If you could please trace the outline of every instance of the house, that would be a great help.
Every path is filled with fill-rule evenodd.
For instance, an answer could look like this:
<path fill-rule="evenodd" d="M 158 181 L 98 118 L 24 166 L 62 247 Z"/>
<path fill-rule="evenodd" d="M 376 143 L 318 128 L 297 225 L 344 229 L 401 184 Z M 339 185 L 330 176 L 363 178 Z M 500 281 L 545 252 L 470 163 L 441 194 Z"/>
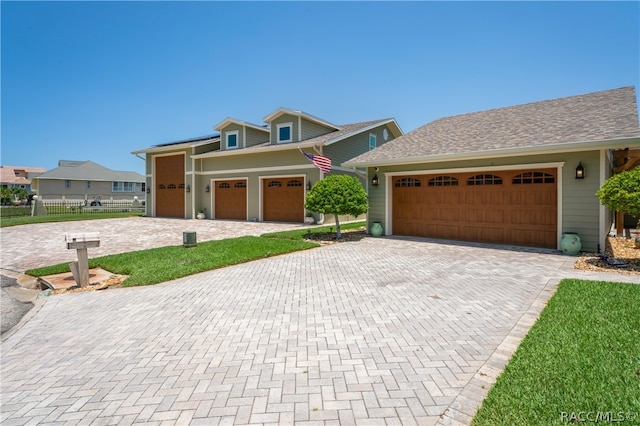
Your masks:
<path fill-rule="evenodd" d="M 564 232 L 577 232 L 582 241 L 582 249 L 593 252 L 604 248 L 604 242 L 612 223 L 612 214 L 594 194 L 619 164 L 614 164 L 618 151 L 640 147 L 640 137 L 635 88 L 625 87 L 617 89 L 441 118 L 345 162 L 343 168 L 365 168 L 369 181 L 379 183 L 369 188 L 369 225 L 380 221 L 386 235 L 416 236 L 558 249 Z"/>
<path fill-rule="evenodd" d="M 103 200 L 132 200 L 135 196 L 140 201 L 144 201 L 146 193 L 145 178 L 138 173 L 129 171 L 114 171 L 91 161 L 79 161 L 59 160 L 58 167 L 33 178 L 33 189 L 42 200 L 92 200 L 97 197 Z"/>
<path fill-rule="evenodd" d="M 147 180 L 147 216 L 194 218 L 199 211 L 204 211 L 207 218 L 258 221 L 303 222 L 305 217 L 304 204 L 307 190 L 325 175 L 302 152 L 331 158 L 332 164 L 331 173 L 348 173 L 358 176 L 356 170 L 339 167 L 340 163 L 394 139 L 403 133 L 393 118 L 338 125 L 302 111 L 282 107 L 265 116 L 263 125 L 227 117 L 214 126 L 216 134 L 157 146 L 132 152 L 145 160 Z"/>
<path fill-rule="evenodd" d="M 25 189 L 29 194 L 31 191 L 31 181 L 34 176 L 44 173 L 47 170 L 44 168 L 15 166 L 0 166 L 0 187 L 14 189 L 14 188 Z"/>

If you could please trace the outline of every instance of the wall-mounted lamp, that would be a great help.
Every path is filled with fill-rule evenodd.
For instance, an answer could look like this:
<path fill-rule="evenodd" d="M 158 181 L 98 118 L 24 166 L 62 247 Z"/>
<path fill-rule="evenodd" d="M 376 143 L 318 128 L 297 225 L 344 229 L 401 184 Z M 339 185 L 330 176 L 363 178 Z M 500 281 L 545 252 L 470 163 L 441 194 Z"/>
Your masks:
<path fill-rule="evenodd" d="M 307 186 L 306 184 L 307 191 L 311 190 L 312 186 L 311 181 L 307 181 Z"/>
<path fill-rule="evenodd" d="M 372 186 L 378 186 L 379 182 L 377 174 L 374 174 L 371 181 Z"/>
<path fill-rule="evenodd" d="M 148 186 L 146 189 L 146 193 L 149 194 L 150 193 L 150 189 Z"/>
<path fill-rule="evenodd" d="M 190 186 L 188 183 L 186 186 L 186 192 L 189 193 L 190 193 Z"/>
<path fill-rule="evenodd" d="M 209 193 L 210 191 L 210 185 L 206 185 L 205 190 L 206 193 Z"/>
<path fill-rule="evenodd" d="M 578 166 L 576 168 L 575 178 L 578 179 L 584 179 L 585 175 L 585 171 L 583 166 L 581 165 L 581 161 Z"/>

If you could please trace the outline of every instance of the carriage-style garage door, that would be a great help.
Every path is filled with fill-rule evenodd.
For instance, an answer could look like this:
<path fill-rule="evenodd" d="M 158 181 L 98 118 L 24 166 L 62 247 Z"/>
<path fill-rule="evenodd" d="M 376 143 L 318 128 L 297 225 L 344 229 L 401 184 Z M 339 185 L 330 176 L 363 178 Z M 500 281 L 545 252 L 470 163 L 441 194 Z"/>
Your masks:
<path fill-rule="evenodd" d="M 182 155 L 173 155 L 171 156 L 160 156 L 155 158 L 155 192 L 156 216 L 161 217 L 170 217 L 185 218 L 185 157 Z"/>
<path fill-rule="evenodd" d="M 538 169 L 532 170 L 504 171 L 432 175 L 397 176 L 392 178 L 392 218 L 393 234 L 527 246 L 557 248 L 557 169 Z"/>
<path fill-rule="evenodd" d="M 232 219 L 247 220 L 247 184 L 245 179 L 241 180 L 233 180 L 215 181 L 213 185 L 215 189 L 214 199 L 215 205 L 215 219 Z"/>
<path fill-rule="evenodd" d="M 263 221 L 292 222 L 304 222 L 304 177 L 277 178 L 271 178 L 263 179 Z"/>

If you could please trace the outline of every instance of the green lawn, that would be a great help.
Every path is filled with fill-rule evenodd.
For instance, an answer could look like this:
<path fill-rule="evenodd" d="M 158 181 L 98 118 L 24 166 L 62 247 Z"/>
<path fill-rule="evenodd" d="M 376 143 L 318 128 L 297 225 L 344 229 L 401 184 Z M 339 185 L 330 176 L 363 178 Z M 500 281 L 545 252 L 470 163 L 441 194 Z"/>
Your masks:
<path fill-rule="evenodd" d="M 196 247 L 171 246 L 112 255 L 89 259 L 90 268 L 100 267 L 113 273 L 130 276 L 123 282 L 123 286 L 151 285 L 214 269 L 258 259 L 316 247 L 320 244 L 304 240 L 306 235 L 318 233 L 335 232 L 335 226 L 323 226 L 275 233 L 264 234 L 259 237 L 244 237 L 198 243 Z M 33 276 L 46 276 L 70 271 L 68 263 L 27 270 L 26 273 Z M 361 228 L 366 222 L 355 222 L 342 225 L 343 230 Z M 99 214 L 91 214 L 92 219 Z"/>
<path fill-rule="evenodd" d="M 605 423 L 640 424 L 640 285 L 566 279 L 562 281 L 556 293 L 542 312 L 540 317 L 523 341 L 489 393 L 473 420 L 473 425 L 545 425 L 575 423 Z"/>

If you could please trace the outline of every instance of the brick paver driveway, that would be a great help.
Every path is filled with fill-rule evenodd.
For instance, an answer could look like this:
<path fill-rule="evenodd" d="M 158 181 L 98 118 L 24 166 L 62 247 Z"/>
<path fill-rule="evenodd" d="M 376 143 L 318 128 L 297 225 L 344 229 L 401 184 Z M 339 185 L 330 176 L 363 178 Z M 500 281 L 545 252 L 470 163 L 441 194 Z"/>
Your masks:
<path fill-rule="evenodd" d="M 358 242 L 341 243 L 217 270 L 150 287 L 82 293 L 48 298 L 35 315 L 2 344 L 2 424 L 239 424 L 467 424 L 493 381 L 554 290 L 559 277 L 577 274 L 569 269 L 574 259 L 548 252 L 520 251 L 469 245 L 442 244 L 420 239 L 366 238 Z"/>

